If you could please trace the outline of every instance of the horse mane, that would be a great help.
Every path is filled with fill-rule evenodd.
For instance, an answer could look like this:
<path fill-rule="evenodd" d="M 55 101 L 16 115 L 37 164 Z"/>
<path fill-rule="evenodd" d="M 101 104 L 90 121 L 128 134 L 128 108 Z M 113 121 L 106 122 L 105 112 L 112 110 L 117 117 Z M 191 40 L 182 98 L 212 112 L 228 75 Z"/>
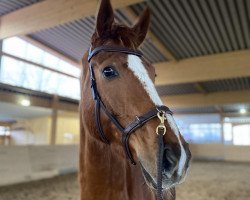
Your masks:
<path fill-rule="evenodd" d="M 100 38 L 95 30 L 94 34 L 92 35 L 91 42 L 91 46 L 94 47 L 95 47 L 111 43 L 112 40 L 112 45 L 121 45 L 128 48 L 135 49 L 137 45 L 137 42 L 132 39 L 137 37 L 135 32 L 131 30 L 133 29 L 131 28 L 117 23 L 113 23 L 112 26 L 111 30 L 106 31 Z"/>

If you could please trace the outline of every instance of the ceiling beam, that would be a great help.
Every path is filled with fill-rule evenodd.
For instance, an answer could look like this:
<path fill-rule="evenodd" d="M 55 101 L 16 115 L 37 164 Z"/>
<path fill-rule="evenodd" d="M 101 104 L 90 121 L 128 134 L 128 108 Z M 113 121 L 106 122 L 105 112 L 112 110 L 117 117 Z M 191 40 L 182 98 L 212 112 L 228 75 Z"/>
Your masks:
<path fill-rule="evenodd" d="M 0 18 L 0 39 L 20 35 L 24 35 L 32 33 L 58 25 L 79 19 L 96 14 L 97 5 L 98 1 L 96 0 L 46 0 L 23 8 L 5 15 Z M 112 5 L 114 9 L 128 6 L 132 4 L 138 3 L 144 0 L 112 0 Z"/>
<path fill-rule="evenodd" d="M 154 64 L 156 71 L 157 76 L 156 81 L 156 86 L 167 85 L 185 83 L 208 81 L 213 80 L 233 78 L 250 76 L 250 50 L 242 50 L 238 51 L 218 54 L 204 56 L 181 60 L 177 62 L 166 62 L 158 63 Z"/>
<path fill-rule="evenodd" d="M 52 107 L 57 109 L 60 110 L 70 111 L 74 112 L 78 111 L 78 105 L 76 104 L 69 103 L 65 102 L 61 102 L 59 101 L 56 105 L 54 104 L 53 103 L 52 99 L 42 98 L 43 97 L 38 97 L 27 95 L 9 92 L 7 91 L 4 92 L 0 91 L 0 96 L 1 102 L 12 103 L 12 104 L 21 105 L 22 100 L 24 99 L 28 99 L 30 102 L 30 106 L 38 107 L 49 108 L 51 109 Z"/>
<path fill-rule="evenodd" d="M 149 38 L 158 49 L 166 58 L 167 60 L 172 61 L 176 61 L 176 58 L 174 56 L 163 44 L 150 30 L 148 30 L 147 37 L 148 38 Z M 130 21 L 135 21 L 137 19 L 137 15 L 133 12 L 131 8 L 127 7 L 123 9 L 129 17 L 132 20 Z"/>
<path fill-rule="evenodd" d="M 69 77 L 78 79 L 79 77 L 65 73 L 59 70 L 58 70 L 42 65 L 35 62 L 24 59 L 10 54 L 2 52 L 0 52 L 0 56 L 5 56 L 13 59 L 19 61 L 32 65 L 39 67 L 42 69 L 43 69 L 54 72 L 58 74 L 59 74 Z"/>
<path fill-rule="evenodd" d="M 204 94 L 193 94 L 177 95 L 161 96 L 162 99 L 165 104 L 172 108 L 193 108 L 197 107 L 220 106 L 230 104 L 250 104 L 250 90 L 243 90 L 241 91 L 217 92 L 210 93 Z M 78 111 L 78 102 L 72 103 L 67 103 L 69 102 L 59 100 L 56 104 L 53 104 L 53 99 L 46 98 L 35 96 L 21 94 L 4 91 L 0 91 L 0 98 L 2 102 L 11 103 L 18 105 L 21 105 L 21 101 L 24 99 L 29 99 L 31 103 L 31 106 L 49 108 L 55 108 L 59 110 L 62 110 L 76 112 Z"/>
<path fill-rule="evenodd" d="M 250 90 L 242 90 L 244 91 L 240 91 L 220 92 L 216 92 L 204 94 L 195 94 L 175 95 L 163 96 L 162 99 L 165 104 L 172 108 L 187 108 L 198 107 L 215 106 L 219 106 L 229 104 L 243 104 L 250 103 Z"/>
<path fill-rule="evenodd" d="M 15 122 L 11 121 L 11 122 L 0 121 L 0 126 L 8 127 L 12 127 L 10 126 Z"/>

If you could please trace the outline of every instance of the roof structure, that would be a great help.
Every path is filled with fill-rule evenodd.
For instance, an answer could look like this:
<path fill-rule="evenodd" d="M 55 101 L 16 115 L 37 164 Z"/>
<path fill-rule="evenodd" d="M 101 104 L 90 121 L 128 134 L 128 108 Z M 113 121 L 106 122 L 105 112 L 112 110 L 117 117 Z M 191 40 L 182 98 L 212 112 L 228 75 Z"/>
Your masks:
<path fill-rule="evenodd" d="M 192 0 L 188 1 L 184 0 L 149 0 L 145 2 L 137 1 L 130 1 L 131 5 L 116 9 L 115 14 L 116 21 L 123 24 L 132 25 L 135 21 L 136 17 L 144 9 L 146 5 L 150 7 L 152 13 L 150 33 L 143 44 L 141 49 L 148 60 L 153 63 L 163 63 L 167 65 L 173 62 L 179 63 L 179 61 L 212 55 L 219 55 L 234 52 L 249 51 L 250 47 L 250 1 L 246 0 Z M 89 46 L 90 37 L 93 32 L 95 23 L 94 13 L 89 16 L 65 22 L 58 23 L 58 25 L 27 33 L 27 36 L 40 43 L 56 51 L 75 62 L 80 62 L 81 58 Z M 241 91 L 250 90 L 250 71 L 234 77 L 223 77 L 218 79 L 161 85 L 156 86 L 158 91 L 162 96 L 192 94 L 201 94 L 218 93 L 228 91 Z M 0 2 L 0 18 L 33 5 L 44 3 L 50 0 L 10 0 Z M 185 112 L 189 113 L 194 112 L 218 112 L 217 106 L 204 106 L 193 108 L 176 108 L 175 111 L 180 113 Z M 220 106 L 221 109 L 228 112 L 235 111 L 244 105 L 240 102 L 224 106 Z M 243 102 L 245 107 L 249 108 L 249 105 Z M 228 69 L 225 62 L 224 70 Z M 248 66 L 250 69 L 250 56 Z"/>

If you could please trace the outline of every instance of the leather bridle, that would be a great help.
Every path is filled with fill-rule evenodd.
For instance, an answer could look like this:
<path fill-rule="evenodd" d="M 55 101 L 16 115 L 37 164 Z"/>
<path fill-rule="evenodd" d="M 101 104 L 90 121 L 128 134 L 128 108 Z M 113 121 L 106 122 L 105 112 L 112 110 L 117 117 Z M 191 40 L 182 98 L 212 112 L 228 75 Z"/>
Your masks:
<path fill-rule="evenodd" d="M 127 48 L 120 47 L 104 46 L 99 46 L 92 50 L 90 48 L 88 57 L 90 77 L 91 83 L 92 95 L 95 102 L 95 120 L 98 132 L 100 137 L 103 142 L 109 144 L 109 141 L 106 136 L 104 132 L 101 124 L 100 115 L 100 110 L 102 109 L 106 115 L 116 127 L 122 134 L 122 143 L 124 147 L 127 156 L 130 160 L 133 165 L 137 164 L 136 163 L 132 155 L 128 142 L 131 135 L 136 130 L 141 127 L 150 120 L 157 117 L 160 119 L 160 124 L 156 127 L 156 132 L 158 135 L 159 141 L 158 162 L 162 162 L 163 152 L 163 147 L 164 143 L 163 140 L 163 136 L 166 132 L 166 128 L 164 122 L 166 119 L 166 114 L 172 115 L 171 111 L 168 107 L 164 106 L 157 106 L 152 109 L 144 114 L 140 116 L 136 116 L 135 119 L 124 128 L 116 118 L 107 108 L 103 102 L 98 92 L 96 83 L 95 76 L 91 60 L 94 56 L 101 52 L 116 52 L 133 55 L 140 57 L 144 56 L 140 51 Z M 161 196 L 162 186 L 161 180 L 162 172 L 161 168 L 163 163 L 158 163 L 157 191 L 159 191 L 158 196 Z M 158 198 L 161 199 L 161 197 Z"/>

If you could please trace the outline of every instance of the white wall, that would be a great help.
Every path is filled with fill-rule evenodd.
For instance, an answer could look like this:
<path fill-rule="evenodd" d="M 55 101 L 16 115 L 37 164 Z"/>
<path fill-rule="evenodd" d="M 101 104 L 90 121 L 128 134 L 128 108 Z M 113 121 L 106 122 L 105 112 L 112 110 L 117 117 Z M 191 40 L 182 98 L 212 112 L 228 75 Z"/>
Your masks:
<path fill-rule="evenodd" d="M 47 146 L 0 146 L 0 185 L 5 185 L 22 182 L 33 180 L 41 179 L 51 177 L 65 173 L 72 172 L 76 172 L 78 169 L 78 147 L 75 145 L 67 145 Z"/>

